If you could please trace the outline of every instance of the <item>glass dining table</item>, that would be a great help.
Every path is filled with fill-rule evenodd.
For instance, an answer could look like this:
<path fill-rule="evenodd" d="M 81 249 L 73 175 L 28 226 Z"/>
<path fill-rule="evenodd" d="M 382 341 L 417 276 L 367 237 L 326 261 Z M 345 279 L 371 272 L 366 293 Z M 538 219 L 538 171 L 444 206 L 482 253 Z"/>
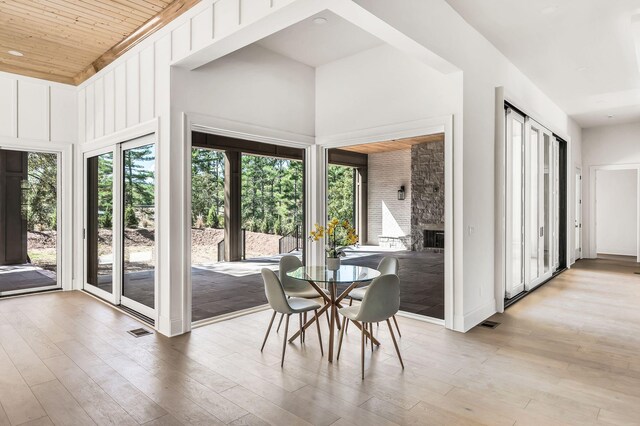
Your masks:
<path fill-rule="evenodd" d="M 329 343 L 328 360 L 332 363 L 335 335 L 335 331 L 341 327 L 337 310 L 342 307 L 342 300 L 348 296 L 349 292 L 359 285 L 366 283 L 381 275 L 376 269 L 366 267 L 350 265 L 341 265 L 338 270 L 332 270 L 324 266 L 304 266 L 286 273 L 290 277 L 299 280 L 308 282 L 318 293 L 325 303 L 323 307 L 318 311 L 318 315 L 313 317 L 302 326 L 303 333 L 321 314 L 329 310 L 330 321 L 329 326 Z M 375 345 L 379 345 L 378 341 L 365 329 L 365 335 L 369 337 Z M 338 284 L 348 284 L 347 288 L 338 295 Z M 288 341 L 293 342 L 300 334 L 299 330 Z M 351 321 L 358 329 L 362 329 L 362 325 L 356 321 Z"/>

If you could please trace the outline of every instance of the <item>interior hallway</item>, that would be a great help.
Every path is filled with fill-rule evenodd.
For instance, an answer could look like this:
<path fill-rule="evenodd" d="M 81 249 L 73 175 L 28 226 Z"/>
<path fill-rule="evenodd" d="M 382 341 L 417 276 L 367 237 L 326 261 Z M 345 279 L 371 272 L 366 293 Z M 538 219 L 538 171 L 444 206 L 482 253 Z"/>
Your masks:
<path fill-rule="evenodd" d="M 141 326 L 139 322 L 81 292 L 60 292 L 0 300 L 0 404 L 0 424 L 17 424 L 40 418 L 40 424 L 74 422 L 78 424 L 212 424 L 259 425 L 310 424 L 475 424 L 633 424 L 640 416 L 640 277 L 638 264 L 607 260 L 583 261 L 493 319 L 502 323 L 495 329 L 478 327 L 463 335 L 438 326 L 398 317 L 402 333 L 400 343 L 407 370 L 400 370 L 386 327 L 377 329 L 383 346 L 373 352 L 366 350 L 366 378 L 359 380 L 359 335 L 350 328 L 340 360 L 331 365 L 319 353 L 315 331 L 310 333 L 302 350 L 298 342 L 288 347 L 284 370 L 279 365 L 281 343 L 273 333 L 263 354 L 258 350 L 270 315 L 267 311 L 195 329 L 191 334 L 169 339 L 156 334 L 136 339 L 125 332 Z"/>

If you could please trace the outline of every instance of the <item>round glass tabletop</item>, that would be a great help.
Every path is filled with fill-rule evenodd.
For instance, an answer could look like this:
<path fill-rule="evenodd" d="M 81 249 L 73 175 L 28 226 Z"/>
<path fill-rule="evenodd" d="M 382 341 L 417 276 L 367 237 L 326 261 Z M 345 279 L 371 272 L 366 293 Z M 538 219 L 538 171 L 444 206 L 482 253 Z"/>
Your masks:
<path fill-rule="evenodd" d="M 317 283 L 330 282 L 343 283 L 347 283 L 369 281 L 381 275 L 379 271 L 375 269 L 367 267 L 348 265 L 341 265 L 337 271 L 330 270 L 323 266 L 303 266 L 287 273 L 287 275 L 293 278 L 308 281 L 313 281 Z"/>

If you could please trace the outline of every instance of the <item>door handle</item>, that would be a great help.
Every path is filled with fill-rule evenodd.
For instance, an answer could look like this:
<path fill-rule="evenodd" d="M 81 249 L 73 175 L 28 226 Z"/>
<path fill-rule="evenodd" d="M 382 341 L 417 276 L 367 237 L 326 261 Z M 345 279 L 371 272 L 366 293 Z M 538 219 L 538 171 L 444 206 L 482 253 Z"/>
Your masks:
<path fill-rule="evenodd" d="M 544 235 L 544 227 L 540 227 L 540 237 L 543 237 Z"/>

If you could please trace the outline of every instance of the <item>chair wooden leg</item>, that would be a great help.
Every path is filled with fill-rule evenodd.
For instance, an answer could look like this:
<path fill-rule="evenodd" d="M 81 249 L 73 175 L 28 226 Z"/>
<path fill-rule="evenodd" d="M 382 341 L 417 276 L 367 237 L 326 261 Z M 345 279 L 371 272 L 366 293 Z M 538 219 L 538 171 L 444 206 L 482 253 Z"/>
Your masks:
<path fill-rule="evenodd" d="M 349 320 L 348 322 L 345 318 L 345 323 L 344 327 L 348 330 L 345 330 L 345 332 L 349 330 L 348 329 Z M 353 302 L 353 299 L 350 298 L 349 306 L 352 306 Z"/>
<path fill-rule="evenodd" d="M 303 342 L 306 342 L 306 329 L 303 328 L 302 331 L 302 338 Z M 305 324 L 306 324 L 307 320 L 307 315 L 306 311 L 303 315 L 304 322 L 302 323 Z"/>
<path fill-rule="evenodd" d="M 315 310 L 315 316 L 317 328 L 319 342 L 320 346 L 321 353 L 322 357 L 324 355 L 322 341 L 320 328 L 319 321 L 318 312 L 319 311 Z"/>
<path fill-rule="evenodd" d="M 285 329 L 283 345 L 282 358 L 281 363 L 281 367 L 283 367 L 287 343 L 287 338 L 289 323 L 289 319 L 290 315 L 288 313 L 286 316 L 285 327 Z"/>
<path fill-rule="evenodd" d="M 284 317 L 285 314 L 281 314 L 281 315 L 277 329 L 277 332 L 278 334 L 281 327 Z"/>
<path fill-rule="evenodd" d="M 277 314 L 276 311 L 274 311 L 272 316 L 268 327 L 265 335 L 263 343 L 261 348 L 261 352 L 262 352 L 264 348 L 271 329 L 276 315 Z"/>
<path fill-rule="evenodd" d="M 373 336 L 373 324 L 371 323 L 369 323 L 369 331 L 372 338 Z M 370 340 L 371 348 L 371 353 L 372 351 L 373 353 L 374 347 L 373 339 L 368 339 Z"/>
<path fill-rule="evenodd" d="M 395 315 L 392 317 L 396 328 L 398 333 L 399 338 L 403 337 L 401 335 L 401 334 L 396 317 Z"/>
<path fill-rule="evenodd" d="M 340 355 L 343 338 L 345 331 L 349 322 L 349 320 L 350 319 L 346 318 L 344 320 L 344 327 L 341 329 L 340 334 L 338 350 L 336 358 L 336 360 L 338 360 Z"/>
<path fill-rule="evenodd" d="M 330 313 L 331 309 L 326 309 L 325 311 L 325 315 L 327 320 L 327 324 L 330 330 L 331 328 L 330 317 Z"/>
<path fill-rule="evenodd" d="M 404 368 L 404 364 L 399 350 L 395 336 L 390 322 L 389 319 L 386 319 L 389 329 L 395 348 L 397 354 L 401 365 L 403 370 Z"/>
<path fill-rule="evenodd" d="M 304 331 L 303 330 L 303 316 L 301 312 L 299 315 L 299 322 L 300 340 L 301 345 L 303 342 Z"/>
<path fill-rule="evenodd" d="M 361 332 L 361 379 L 364 380 L 364 362 L 365 356 L 364 358 L 365 348 L 365 327 L 364 323 L 362 323 Z"/>

